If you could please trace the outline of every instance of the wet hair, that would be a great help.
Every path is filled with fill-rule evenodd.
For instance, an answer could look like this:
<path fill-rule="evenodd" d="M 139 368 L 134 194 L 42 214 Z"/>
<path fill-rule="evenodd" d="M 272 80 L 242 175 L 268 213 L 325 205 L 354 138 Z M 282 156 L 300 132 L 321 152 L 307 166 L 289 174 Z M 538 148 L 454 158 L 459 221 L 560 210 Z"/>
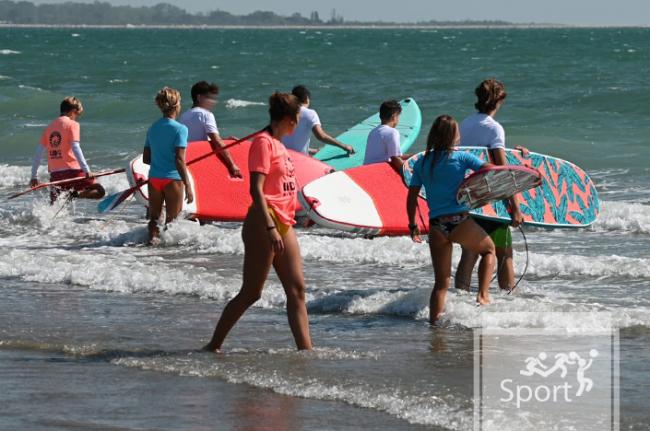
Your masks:
<path fill-rule="evenodd" d="M 304 104 L 311 98 L 311 94 L 309 90 L 303 85 L 298 85 L 293 88 L 291 93 L 296 97 L 301 104 Z"/>
<path fill-rule="evenodd" d="M 382 103 L 380 107 L 379 112 L 380 118 L 382 122 L 389 121 L 394 114 L 399 114 L 402 112 L 402 108 L 400 104 L 395 100 L 390 100 Z"/>
<path fill-rule="evenodd" d="M 67 114 L 73 111 L 78 111 L 79 113 L 83 113 L 83 106 L 80 100 L 73 96 L 68 97 L 64 98 L 60 105 L 60 113 L 63 115 Z"/>
<path fill-rule="evenodd" d="M 443 156 L 447 156 L 453 152 L 456 138 L 459 132 L 459 127 L 457 121 L 452 117 L 448 115 L 440 115 L 433 123 L 428 135 L 426 144 L 425 159 L 427 159 L 431 154 L 433 157 L 431 164 L 432 170 L 435 165 L 436 161 Z"/>
<path fill-rule="evenodd" d="M 481 113 L 488 113 L 494 110 L 499 102 L 505 99 L 507 95 L 503 83 L 495 79 L 487 79 L 480 83 L 478 87 L 474 90 L 477 97 L 477 101 L 475 104 L 475 108 Z"/>
<path fill-rule="evenodd" d="M 280 121 L 287 117 L 294 119 L 298 117 L 300 112 L 300 103 L 297 97 L 291 94 L 275 92 L 269 99 L 269 113 L 271 122 L 275 122 Z"/>
<path fill-rule="evenodd" d="M 175 112 L 175 111 L 181 102 L 181 96 L 179 91 L 169 87 L 163 87 L 157 94 L 154 101 L 164 115 L 167 116 Z"/>
<path fill-rule="evenodd" d="M 198 95 L 215 94 L 219 94 L 219 87 L 214 83 L 209 83 L 206 81 L 199 81 L 192 86 L 191 90 L 191 94 L 192 100 L 194 104 L 198 103 Z"/>

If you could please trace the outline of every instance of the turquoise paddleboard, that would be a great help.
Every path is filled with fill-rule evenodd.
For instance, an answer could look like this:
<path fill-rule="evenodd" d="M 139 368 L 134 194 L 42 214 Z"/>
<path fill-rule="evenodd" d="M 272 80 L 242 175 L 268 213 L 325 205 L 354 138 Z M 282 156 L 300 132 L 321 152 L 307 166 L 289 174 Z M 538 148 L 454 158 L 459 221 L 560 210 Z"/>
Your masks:
<path fill-rule="evenodd" d="M 346 152 L 339 148 L 328 144 L 315 155 L 316 159 L 323 161 L 337 170 L 342 170 L 363 165 L 368 135 L 372 129 L 381 124 L 378 112 L 335 138 L 343 143 L 352 146 L 356 152 L 354 155 L 348 156 Z M 414 143 L 420 132 L 422 119 L 420 110 L 415 100 L 410 97 L 401 101 L 402 111 L 397 129 L 400 133 L 400 139 L 401 149 L 403 153 L 407 152 Z"/>

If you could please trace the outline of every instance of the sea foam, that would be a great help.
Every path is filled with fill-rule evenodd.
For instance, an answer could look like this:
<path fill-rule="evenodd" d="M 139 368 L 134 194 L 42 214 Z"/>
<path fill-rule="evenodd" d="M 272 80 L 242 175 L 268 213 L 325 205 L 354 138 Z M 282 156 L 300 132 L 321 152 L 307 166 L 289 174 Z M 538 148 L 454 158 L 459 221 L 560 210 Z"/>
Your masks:
<path fill-rule="evenodd" d="M 248 101 L 245 100 L 233 99 L 232 98 L 227 100 L 225 105 L 227 109 L 231 109 L 244 108 L 251 106 L 265 106 L 265 103 L 260 102 Z"/>
<path fill-rule="evenodd" d="M 160 357 L 156 358 L 121 358 L 113 360 L 113 364 L 125 367 L 169 373 L 178 375 L 205 378 L 216 377 L 235 384 L 247 384 L 255 387 L 268 389 L 280 394 L 311 399 L 342 402 L 355 406 L 381 411 L 415 424 L 432 425 L 455 430 L 471 429 L 472 419 L 472 412 L 457 408 L 456 404 L 461 404 L 460 399 L 449 405 L 450 397 L 441 398 L 428 393 L 411 394 L 381 383 L 371 384 L 361 381 L 348 380 L 344 382 L 334 381 L 323 381 L 318 378 L 297 376 L 278 368 L 270 371 L 259 370 L 259 367 L 241 366 L 220 361 L 196 359 L 189 357 Z M 301 355 L 295 352 L 294 356 Z"/>

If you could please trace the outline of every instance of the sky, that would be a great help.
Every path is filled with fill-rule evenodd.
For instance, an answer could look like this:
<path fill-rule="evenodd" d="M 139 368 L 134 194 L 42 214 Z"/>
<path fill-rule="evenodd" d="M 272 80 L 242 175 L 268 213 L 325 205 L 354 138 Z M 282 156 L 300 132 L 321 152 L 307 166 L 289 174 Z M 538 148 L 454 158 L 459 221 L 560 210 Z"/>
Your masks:
<path fill-rule="evenodd" d="M 184 0 L 180 2 L 169 0 L 100 0 L 115 5 L 150 6 L 162 2 L 167 2 L 192 12 L 204 12 L 219 9 L 236 14 L 245 14 L 258 10 L 270 10 L 282 15 L 288 15 L 298 12 L 308 17 L 312 11 L 318 11 L 321 19 L 329 19 L 333 9 L 346 20 L 408 22 L 435 20 L 500 20 L 518 23 L 547 23 L 581 25 L 635 25 L 650 26 L 650 0 L 443 0 L 275 0 L 271 1 L 249 0 L 226 1 L 222 0 Z M 31 0 L 34 4 L 51 3 L 62 3 L 69 0 Z M 83 0 L 71 0 L 89 2 Z"/>

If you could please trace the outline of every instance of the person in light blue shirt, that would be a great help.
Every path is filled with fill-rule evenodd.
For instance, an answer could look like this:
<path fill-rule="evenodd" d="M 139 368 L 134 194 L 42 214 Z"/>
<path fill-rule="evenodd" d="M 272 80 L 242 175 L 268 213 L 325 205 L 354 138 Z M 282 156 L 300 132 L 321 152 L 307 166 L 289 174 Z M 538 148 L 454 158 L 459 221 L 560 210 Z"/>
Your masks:
<path fill-rule="evenodd" d="M 495 260 L 495 248 L 491 237 L 468 215 L 469 208 L 456 202 L 456 193 L 468 169 L 476 171 L 484 167 L 490 166 L 471 154 L 454 150 L 460 141 L 459 126 L 451 116 L 443 115 L 435 120 L 428 135 L 425 156 L 415 163 L 407 197 L 407 211 L 411 236 L 415 242 L 421 242 L 419 228 L 415 221 L 418 197 L 421 187 L 425 187 L 429 209 L 429 244 L 434 271 L 435 281 L 434 287 L 430 300 L 430 321 L 432 325 L 441 319 L 451 276 L 452 243 L 457 243 L 481 256 L 479 268 L 479 290 L 477 301 L 481 306 L 489 303 L 489 286 Z"/>
<path fill-rule="evenodd" d="M 150 178 L 181 180 L 182 178 L 176 163 L 176 149 L 185 149 L 188 143 L 187 141 L 188 131 L 187 127 L 173 119 L 168 117 L 163 117 L 153 123 L 147 133 L 145 144 L 145 148 L 149 149 L 151 156 L 150 169 L 149 174 Z"/>
<path fill-rule="evenodd" d="M 159 236 L 158 223 L 164 203 L 166 211 L 165 223 L 169 223 L 175 219 L 183 208 L 183 194 L 188 203 L 193 202 L 193 191 L 188 177 L 185 156 L 187 144 L 188 128 L 176 121 L 181 105 L 181 97 L 179 91 L 165 86 L 156 96 L 155 101 L 164 116 L 152 124 L 147 133 L 143 154 L 143 162 L 150 165 L 148 186 L 149 206 L 149 243 L 153 244 Z"/>

